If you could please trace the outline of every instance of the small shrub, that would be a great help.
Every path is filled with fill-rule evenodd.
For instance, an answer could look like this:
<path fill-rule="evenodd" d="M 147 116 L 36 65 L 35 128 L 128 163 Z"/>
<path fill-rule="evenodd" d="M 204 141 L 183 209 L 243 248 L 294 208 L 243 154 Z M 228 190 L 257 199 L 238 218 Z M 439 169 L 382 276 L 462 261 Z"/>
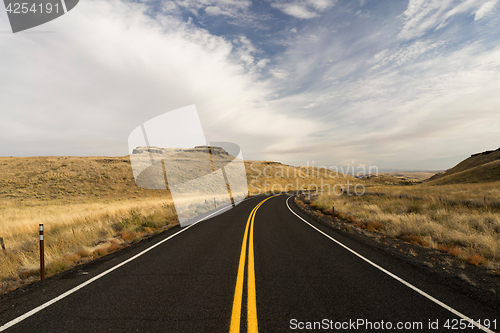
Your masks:
<path fill-rule="evenodd" d="M 141 224 L 142 227 L 147 228 L 155 229 L 159 227 L 158 223 L 151 219 L 144 220 Z"/>
<path fill-rule="evenodd" d="M 47 275 L 52 275 L 65 270 L 66 269 L 70 266 L 72 262 L 63 257 L 64 258 L 60 258 L 48 263 L 46 266 L 46 271 Z"/>
<path fill-rule="evenodd" d="M 79 258 L 83 258 L 91 256 L 91 253 L 88 251 L 84 249 L 80 250 L 76 253 L 81 257 Z"/>
<path fill-rule="evenodd" d="M 111 225 L 111 228 L 116 232 L 122 231 L 123 229 L 123 225 L 120 223 L 115 223 Z"/>
<path fill-rule="evenodd" d="M 73 253 L 73 254 L 66 255 L 64 258 L 69 261 L 71 262 L 75 262 L 81 259 L 81 258 L 77 253 Z"/>
<path fill-rule="evenodd" d="M 369 217 L 369 214 L 365 212 L 361 212 L 355 215 L 357 216 L 357 217 L 361 219 L 365 219 Z"/>
<path fill-rule="evenodd" d="M 343 231 L 346 231 L 350 233 L 352 232 L 352 228 L 351 227 L 347 225 L 343 225 L 342 228 Z"/>
<path fill-rule="evenodd" d="M 106 255 L 107 254 L 107 250 L 103 248 L 98 248 L 93 251 L 92 256 L 95 258 Z"/>
<path fill-rule="evenodd" d="M 407 211 L 409 212 L 407 213 L 413 213 L 420 214 L 424 211 L 424 207 L 423 207 L 422 203 L 418 202 L 414 202 L 410 204 Z"/>
<path fill-rule="evenodd" d="M 338 218 L 342 220 L 345 220 L 346 218 L 346 214 L 342 212 L 337 212 L 336 211 L 335 216 Z"/>
<path fill-rule="evenodd" d="M 120 246 L 116 243 L 112 243 L 107 249 L 108 252 L 111 252 L 117 250 L 119 247 Z"/>
<path fill-rule="evenodd" d="M 439 251 L 442 252 L 447 253 L 452 248 L 448 245 L 442 244 L 437 244 L 435 248 Z"/>
<path fill-rule="evenodd" d="M 398 238 L 410 243 L 424 246 L 429 246 L 429 243 L 422 239 L 421 236 L 417 235 L 405 234 L 401 234 L 403 235 L 398 236 Z"/>
<path fill-rule="evenodd" d="M 347 221 L 351 223 L 356 224 L 360 222 L 360 220 L 356 218 L 352 215 L 348 215 L 346 219 Z"/>
<path fill-rule="evenodd" d="M 375 232 L 375 231 L 383 229 L 383 227 L 381 223 L 374 221 L 365 221 L 367 222 L 363 222 L 361 225 L 362 228 L 365 229 L 370 232 Z"/>
<path fill-rule="evenodd" d="M 486 259 L 481 255 L 477 254 L 474 253 L 466 257 L 466 261 L 470 264 L 477 266 L 481 266 L 485 264 L 486 263 Z"/>
<path fill-rule="evenodd" d="M 453 256 L 457 257 L 462 253 L 462 249 L 459 247 L 457 246 L 453 246 L 455 247 L 451 247 L 448 251 L 449 254 Z"/>
<path fill-rule="evenodd" d="M 126 241 L 130 241 L 134 239 L 135 235 L 134 233 L 126 232 L 122 232 L 121 234 L 121 238 Z"/>
<path fill-rule="evenodd" d="M 315 211 L 313 215 L 319 218 L 323 217 L 323 214 L 321 212 L 317 211 Z"/>
<path fill-rule="evenodd" d="M 391 206 L 385 206 L 387 207 L 383 207 L 382 210 L 384 213 L 393 214 L 394 212 L 394 208 Z"/>
<path fill-rule="evenodd" d="M 19 272 L 18 275 L 20 279 L 27 279 L 34 276 L 39 276 L 40 274 L 40 270 L 38 269 L 27 269 Z"/>

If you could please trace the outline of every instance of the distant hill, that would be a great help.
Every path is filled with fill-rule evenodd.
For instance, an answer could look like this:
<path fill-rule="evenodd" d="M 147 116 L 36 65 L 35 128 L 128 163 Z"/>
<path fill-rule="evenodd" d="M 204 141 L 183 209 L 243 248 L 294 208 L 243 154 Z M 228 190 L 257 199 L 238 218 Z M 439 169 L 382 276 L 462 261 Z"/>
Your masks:
<path fill-rule="evenodd" d="M 499 149 L 480 153 L 474 154 L 454 167 L 445 171 L 446 172 L 439 173 L 428 179 L 427 182 L 431 184 L 443 184 L 466 183 L 478 183 L 500 181 L 500 147 Z"/>
<path fill-rule="evenodd" d="M 434 171 L 399 171 L 397 172 L 383 172 L 383 174 L 397 178 L 404 180 L 413 181 L 422 181 L 428 179 L 433 176 L 438 172 Z"/>
<path fill-rule="evenodd" d="M 0 205 L 10 205 L 12 201 L 24 202 L 24 206 L 43 202 L 78 203 L 101 201 L 127 200 L 141 197 L 162 198 L 170 198 L 168 191 L 157 189 L 144 189 L 136 186 L 129 156 L 113 157 L 40 156 L 42 157 L 0 157 Z M 272 191 L 322 188 L 323 184 L 326 190 L 333 189 L 336 184 L 344 184 L 348 181 L 353 184 L 363 181 L 327 170 L 314 167 L 296 167 L 269 161 L 244 161 L 247 178 L 248 191 L 253 194 Z M 193 164 L 191 169 L 179 174 L 188 178 L 200 171 L 193 167 L 204 166 L 194 160 L 198 153 L 194 148 L 175 151 L 175 158 L 177 162 L 189 158 Z M 230 156 L 221 151 L 214 155 Z M 143 151 L 130 156 L 142 155 Z M 214 164 L 221 160 L 214 159 Z M 230 168 L 227 175 L 231 175 Z M 160 178 L 164 180 L 162 173 Z M 171 159 L 169 163 L 175 162 Z"/>

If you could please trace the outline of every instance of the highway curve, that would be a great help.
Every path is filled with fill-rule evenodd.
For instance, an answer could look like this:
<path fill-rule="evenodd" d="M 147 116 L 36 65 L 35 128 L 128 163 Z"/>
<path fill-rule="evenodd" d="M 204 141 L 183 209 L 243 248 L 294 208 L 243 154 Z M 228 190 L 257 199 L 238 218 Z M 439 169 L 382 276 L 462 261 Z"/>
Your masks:
<path fill-rule="evenodd" d="M 2 296 L 0 300 L 0 331 L 13 332 L 295 332 L 380 332 L 385 331 L 406 332 L 497 331 L 500 321 L 498 310 L 477 302 L 461 292 L 451 289 L 401 260 L 342 235 L 308 218 L 300 212 L 287 194 L 270 197 L 260 196 L 248 199 L 232 209 L 209 219 L 182 229 L 177 227 L 138 244 L 23 289 Z M 485 323 L 490 325 L 490 330 L 483 328 Z"/>

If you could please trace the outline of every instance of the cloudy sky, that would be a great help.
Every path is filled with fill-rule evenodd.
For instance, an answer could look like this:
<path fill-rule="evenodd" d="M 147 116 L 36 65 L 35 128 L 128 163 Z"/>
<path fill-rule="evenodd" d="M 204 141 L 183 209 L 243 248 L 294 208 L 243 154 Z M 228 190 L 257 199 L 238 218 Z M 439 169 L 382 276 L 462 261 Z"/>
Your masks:
<path fill-rule="evenodd" d="M 474 152 L 500 148 L 500 0 L 255 0 L 148 0 L 142 1 L 82 0 L 73 10 L 58 19 L 24 32 L 12 34 L 4 7 L 0 11 L 0 156 L 67 155 L 125 155 L 129 153 L 127 137 L 141 123 L 169 111 L 196 104 L 207 141 L 230 141 L 241 145 L 245 159 L 268 159 L 295 165 L 346 165 L 350 163 L 402 169 L 447 169 Z"/>

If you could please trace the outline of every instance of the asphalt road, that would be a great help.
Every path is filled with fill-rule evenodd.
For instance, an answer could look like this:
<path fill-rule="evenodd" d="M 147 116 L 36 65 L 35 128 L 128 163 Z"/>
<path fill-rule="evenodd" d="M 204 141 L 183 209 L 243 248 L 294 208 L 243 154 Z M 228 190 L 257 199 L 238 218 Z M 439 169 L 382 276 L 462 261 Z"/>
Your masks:
<path fill-rule="evenodd" d="M 322 331 L 379 332 L 383 331 L 416 332 L 483 331 L 462 318 L 471 318 L 482 324 L 489 319 L 491 331 L 499 331 L 500 317 L 498 310 L 477 302 L 459 291 L 451 289 L 400 260 L 321 225 L 304 216 L 286 194 L 269 198 L 262 196 L 249 199 L 220 215 L 182 229 L 177 227 L 132 247 L 107 256 L 92 263 L 3 296 L 0 300 L 0 331 L 17 332 L 255 332 L 257 328 L 259 332 Z"/>

